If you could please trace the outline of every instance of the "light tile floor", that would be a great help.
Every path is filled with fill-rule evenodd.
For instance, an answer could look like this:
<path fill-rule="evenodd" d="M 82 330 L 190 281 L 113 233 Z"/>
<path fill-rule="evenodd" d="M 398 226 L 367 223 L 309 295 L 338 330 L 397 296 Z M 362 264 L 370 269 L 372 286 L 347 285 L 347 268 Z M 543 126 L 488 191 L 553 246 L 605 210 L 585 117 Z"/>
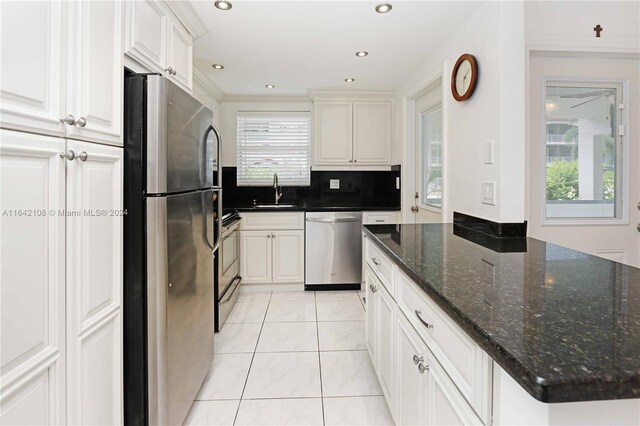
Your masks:
<path fill-rule="evenodd" d="M 365 314 L 360 293 L 355 291 L 334 292 L 242 293 L 221 333 L 216 334 L 214 362 L 185 422 L 190 425 L 394 425 L 366 349 L 364 327 Z"/>

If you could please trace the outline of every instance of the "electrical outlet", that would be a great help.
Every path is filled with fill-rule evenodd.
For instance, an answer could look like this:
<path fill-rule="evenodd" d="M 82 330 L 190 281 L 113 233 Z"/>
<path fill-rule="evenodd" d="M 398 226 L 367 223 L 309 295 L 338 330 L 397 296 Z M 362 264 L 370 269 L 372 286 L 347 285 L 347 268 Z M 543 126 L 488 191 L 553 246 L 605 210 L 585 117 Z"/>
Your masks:
<path fill-rule="evenodd" d="M 338 179 L 330 179 L 330 189 L 339 189 L 340 187 L 340 180 Z"/>
<path fill-rule="evenodd" d="M 483 150 L 483 154 L 484 164 L 493 164 L 494 162 L 493 154 L 494 146 L 494 142 L 491 140 L 484 142 Z"/>
<path fill-rule="evenodd" d="M 399 190 L 400 188 L 400 177 L 396 177 L 396 189 Z"/>
<path fill-rule="evenodd" d="M 482 182 L 482 204 L 495 205 L 495 182 Z"/>

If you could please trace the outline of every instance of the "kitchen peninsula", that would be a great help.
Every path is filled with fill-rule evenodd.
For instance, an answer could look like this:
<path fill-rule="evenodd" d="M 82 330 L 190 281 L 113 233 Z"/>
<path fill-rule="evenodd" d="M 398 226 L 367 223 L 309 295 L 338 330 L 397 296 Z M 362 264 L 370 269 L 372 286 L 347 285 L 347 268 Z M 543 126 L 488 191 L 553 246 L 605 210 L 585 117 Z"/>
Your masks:
<path fill-rule="evenodd" d="M 367 313 L 367 337 L 371 356 L 397 424 L 409 422 L 447 421 L 482 424 L 568 424 L 640 424 L 640 270 L 635 268 L 531 238 L 498 238 L 458 224 L 370 225 L 364 227 L 367 299 L 376 299 Z M 413 399 L 417 392 L 432 401 L 422 417 L 415 418 L 405 399 Z"/>

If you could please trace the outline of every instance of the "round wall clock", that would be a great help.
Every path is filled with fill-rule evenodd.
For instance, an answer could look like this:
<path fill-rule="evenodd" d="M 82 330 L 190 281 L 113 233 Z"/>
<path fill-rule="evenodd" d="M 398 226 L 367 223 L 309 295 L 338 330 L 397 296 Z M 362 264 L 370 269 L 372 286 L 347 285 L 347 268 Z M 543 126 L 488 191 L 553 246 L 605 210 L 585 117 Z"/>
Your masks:
<path fill-rule="evenodd" d="M 470 98 L 474 91 L 475 90 L 478 78 L 478 67 L 476 59 L 472 54 L 462 54 L 454 65 L 451 78 L 451 89 L 453 97 L 458 101 L 464 101 Z"/>

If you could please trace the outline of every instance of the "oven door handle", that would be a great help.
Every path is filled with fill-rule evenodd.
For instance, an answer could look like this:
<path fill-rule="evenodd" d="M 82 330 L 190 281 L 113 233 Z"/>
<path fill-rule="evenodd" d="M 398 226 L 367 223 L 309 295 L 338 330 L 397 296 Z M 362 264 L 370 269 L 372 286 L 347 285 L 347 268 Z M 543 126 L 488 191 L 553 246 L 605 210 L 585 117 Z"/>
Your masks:
<path fill-rule="evenodd" d="M 220 302 L 221 303 L 225 303 L 229 301 L 235 292 L 239 287 L 239 284 L 242 279 L 243 278 L 239 275 L 237 275 L 232 281 L 230 288 L 233 287 L 233 283 L 236 281 L 238 281 L 238 285 L 231 291 L 229 295 L 224 301 Z"/>

